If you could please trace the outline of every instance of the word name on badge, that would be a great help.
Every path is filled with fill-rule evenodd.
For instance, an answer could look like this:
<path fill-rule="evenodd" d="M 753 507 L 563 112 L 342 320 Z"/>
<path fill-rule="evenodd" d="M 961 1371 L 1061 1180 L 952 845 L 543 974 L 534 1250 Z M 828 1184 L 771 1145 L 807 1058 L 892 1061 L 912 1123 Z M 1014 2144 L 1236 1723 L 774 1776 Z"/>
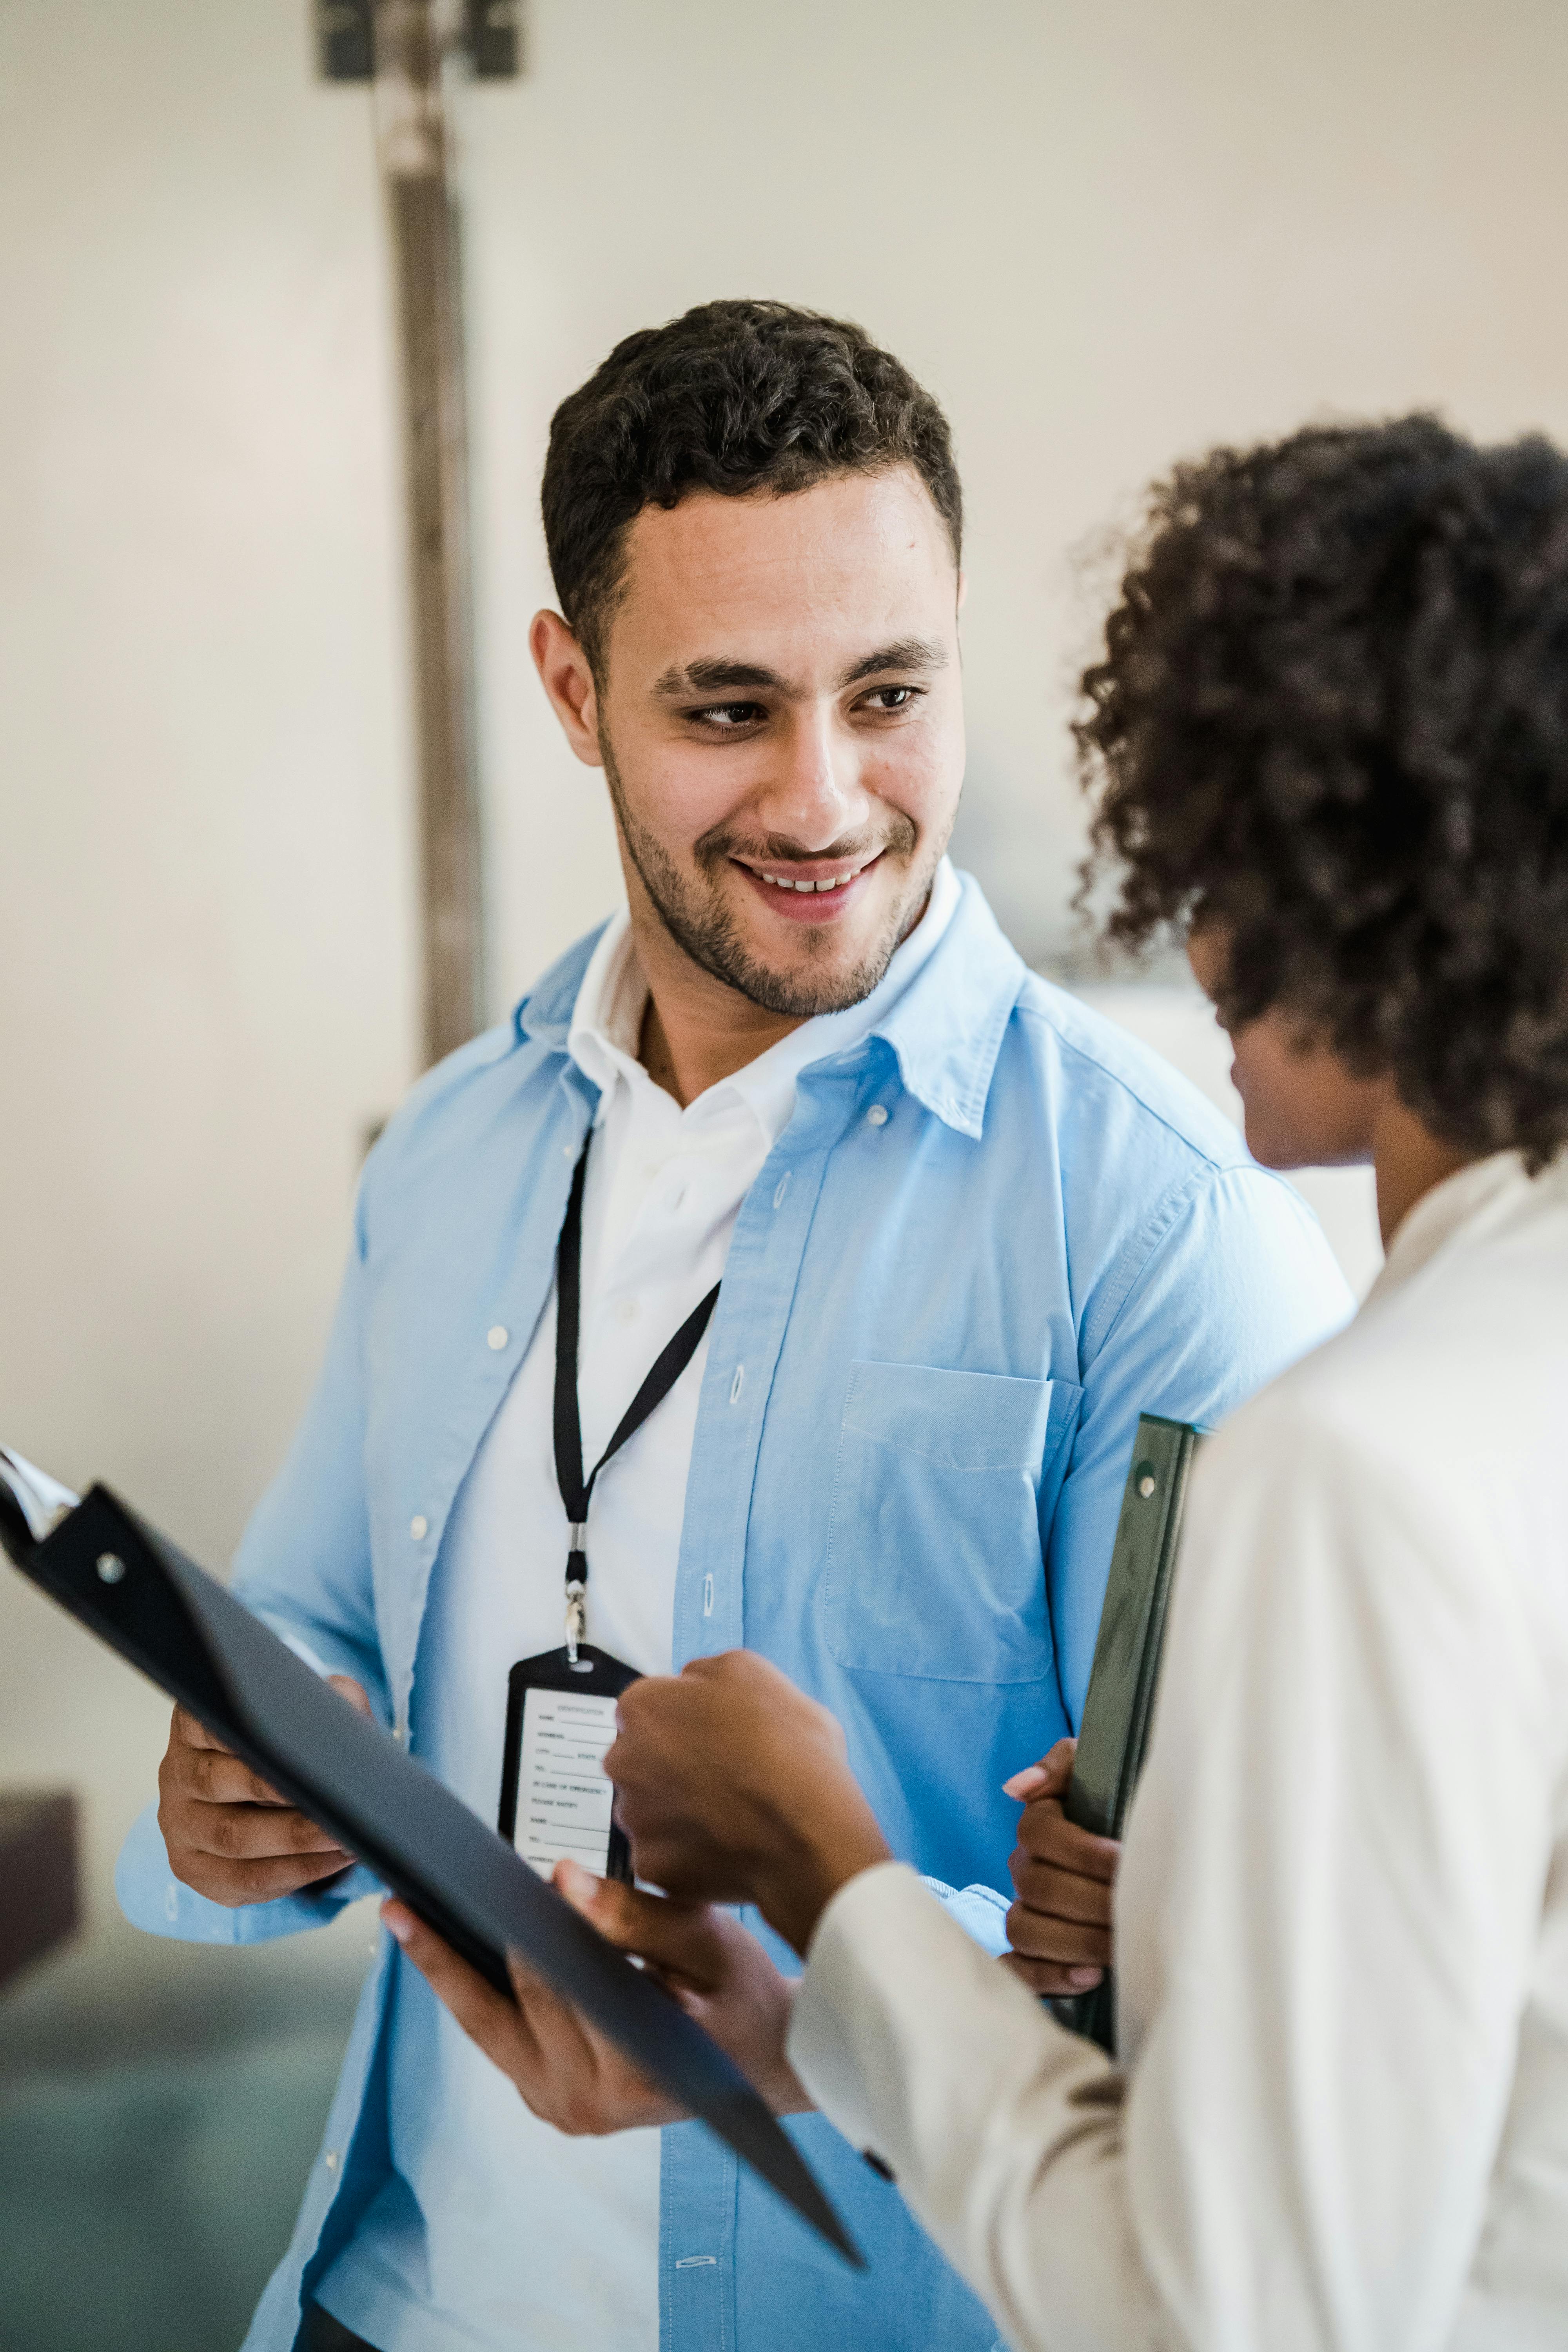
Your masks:
<path fill-rule="evenodd" d="M 606 1873 L 615 1790 L 604 1771 L 604 1759 L 616 1737 L 616 1699 L 611 1696 L 531 1688 L 526 1692 L 514 1843 L 520 1855 L 547 1879 L 558 1860 L 567 1857 L 600 1876 Z"/>

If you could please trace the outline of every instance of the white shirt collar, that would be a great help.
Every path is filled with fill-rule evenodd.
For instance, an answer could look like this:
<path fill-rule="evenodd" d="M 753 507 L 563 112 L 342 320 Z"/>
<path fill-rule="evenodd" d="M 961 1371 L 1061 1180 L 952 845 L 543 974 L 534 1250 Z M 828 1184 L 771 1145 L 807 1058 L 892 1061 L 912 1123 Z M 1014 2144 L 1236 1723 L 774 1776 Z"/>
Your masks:
<path fill-rule="evenodd" d="M 940 861 L 924 916 L 893 955 L 879 986 L 856 1006 L 809 1019 L 752 1061 L 696 1098 L 680 1116 L 697 1125 L 742 1106 L 752 1112 L 770 1150 L 793 1116 L 797 1081 L 805 1067 L 858 1045 L 888 1013 L 937 948 L 961 900 L 960 885 L 948 857 Z M 628 913 L 624 906 L 610 920 L 595 949 L 580 986 L 569 1027 L 567 1052 L 603 1096 L 622 1081 L 632 1087 L 653 1085 L 637 1058 L 648 992 L 632 938 Z"/>
<path fill-rule="evenodd" d="M 1363 1302 L 1363 1307 L 1403 1286 L 1460 1234 L 1477 1234 L 1507 1221 L 1519 1208 L 1568 1194 L 1568 1152 L 1563 1153 L 1535 1178 L 1527 1175 L 1519 1151 L 1503 1150 L 1467 1164 L 1422 1195 L 1401 1221 L 1389 1244 L 1384 1265 Z"/>

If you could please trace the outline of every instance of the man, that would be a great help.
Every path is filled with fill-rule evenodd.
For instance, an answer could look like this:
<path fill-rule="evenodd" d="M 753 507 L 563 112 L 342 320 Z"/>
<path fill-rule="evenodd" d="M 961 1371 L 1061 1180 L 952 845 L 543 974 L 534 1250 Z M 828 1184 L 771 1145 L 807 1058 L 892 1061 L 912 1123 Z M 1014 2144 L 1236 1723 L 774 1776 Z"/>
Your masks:
<path fill-rule="evenodd" d="M 1069 1727 L 1082 1699 L 1127 1454 L 1140 1409 L 1213 1420 L 1342 1318 L 1349 1302 L 1311 1218 L 1168 1071 L 1027 973 L 944 854 L 962 784 L 960 493 L 944 419 L 900 365 L 855 329 L 773 304 L 730 302 L 626 341 L 555 416 L 544 480 L 545 529 L 562 609 L 533 623 L 534 661 L 574 751 L 606 774 L 624 864 L 628 910 L 563 959 L 507 1022 L 422 1081 L 368 1162 L 328 1366 L 289 1460 L 241 1549 L 239 1590 L 489 1820 L 521 1769 L 507 1724 L 510 1669 L 572 1642 L 644 1673 L 749 1643 L 832 1706 L 895 1849 L 949 1887 L 994 1883 L 1012 1836 L 1002 1772 Z M 387 1945 L 368 1989 L 292 2248 L 257 2314 L 257 2352 L 331 2341 L 328 2321 L 381 2352 L 637 2347 L 990 2346 L 992 2323 L 880 2182 L 818 2116 L 794 2127 L 876 2267 L 862 2280 L 820 2263 L 789 2216 L 691 2126 L 603 2143 L 570 2137 L 542 2084 L 530 2113 Z M 120 1875 L 128 1914 L 155 1931 L 248 1941 L 328 1917 L 365 1882 L 177 1715 L 159 1813 L 133 1833 Z M 1085 1974 L 1078 1935 L 1042 1913 L 1034 1948 L 1065 1983 Z M 621 1417 L 657 1363 L 663 1400 L 588 1485 Z M 999 1947 L 1005 1900 L 979 1893 L 961 1914 Z"/>
<path fill-rule="evenodd" d="M 1547 2352 L 1568 2332 L 1568 1555 L 1560 1486 L 1568 1383 L 1568 458 L 1539 439 L 1485 450 L 1420 416 L 1377 427 L 1321 429 L 1183 467 L 1159 490 L 1080 732 L 1102 783 L 1100 836 L 1125 862 L 1116 928 L 1135 939 L 1191 919 L 1190 957 L 1233 1040 L 1249 1140 L 1275 1165 L 1363 1157 L 1373 1163 L 1387 1264 L 1355 1323 L 1244 1408 L 1199 1457 L 1152 1738 L 1117 1884 L 1120 2067 L 1056 2023 L 959 1933 L 889 1849 L 830 1716 L 757 1658 L 707 1659 L 628 1693 L 609 1766 L 640 1869 L 689 1896 L 751 1900 L 809 1961 L 786 2043 L 805 2091 L 884 2162 L 1021 2352 Z M 788 2077 L 777 2038 L 790 2004 L 739 1928 L 620 1888 L 573 1889 L 605 1928 L 698 1981 L 759 2081 Z M 506 2065 L 515 2019 L 395 1905 L 389 1922 Z"/>

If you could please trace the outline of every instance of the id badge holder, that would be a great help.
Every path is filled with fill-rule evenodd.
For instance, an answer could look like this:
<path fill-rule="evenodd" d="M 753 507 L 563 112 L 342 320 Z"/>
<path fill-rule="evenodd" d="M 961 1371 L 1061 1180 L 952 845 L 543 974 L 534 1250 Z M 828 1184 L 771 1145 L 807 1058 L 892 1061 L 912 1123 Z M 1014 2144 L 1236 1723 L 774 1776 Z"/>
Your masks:
<path fill-rule="evenodd" d="M 574 1664 L 563 1646 L 519 1662 L 510 1670 L 498 1831 L 547 1880 L 559 1859 L 569 1858 L 597 1875 L 632 1881 L 629 1842 L 612 1820 L 614 1791 L 602 1762 L 616 1736 L 616 1711 L 618 1696 L 640 1676 L 636 1670 L 590 1643 L 580 1642 Z"/>

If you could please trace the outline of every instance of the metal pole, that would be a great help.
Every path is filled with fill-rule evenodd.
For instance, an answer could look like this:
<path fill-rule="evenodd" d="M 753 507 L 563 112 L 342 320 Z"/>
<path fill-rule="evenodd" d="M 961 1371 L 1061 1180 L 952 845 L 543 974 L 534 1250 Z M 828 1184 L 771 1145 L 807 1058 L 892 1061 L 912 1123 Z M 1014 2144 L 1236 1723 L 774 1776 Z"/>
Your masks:
<path fill-rule="evenodd" d="M 475 747 L 460 234 L 446 100 L 447 58 L 454 44 L 440 0 L 374 0 L 374 89 L 378 140 L 388 199 L 400 316 L 418 751 L 423 956 L 422 1053 L 427 1066 L 476 1034 L 485 1020 L 481 840 Z"/>

